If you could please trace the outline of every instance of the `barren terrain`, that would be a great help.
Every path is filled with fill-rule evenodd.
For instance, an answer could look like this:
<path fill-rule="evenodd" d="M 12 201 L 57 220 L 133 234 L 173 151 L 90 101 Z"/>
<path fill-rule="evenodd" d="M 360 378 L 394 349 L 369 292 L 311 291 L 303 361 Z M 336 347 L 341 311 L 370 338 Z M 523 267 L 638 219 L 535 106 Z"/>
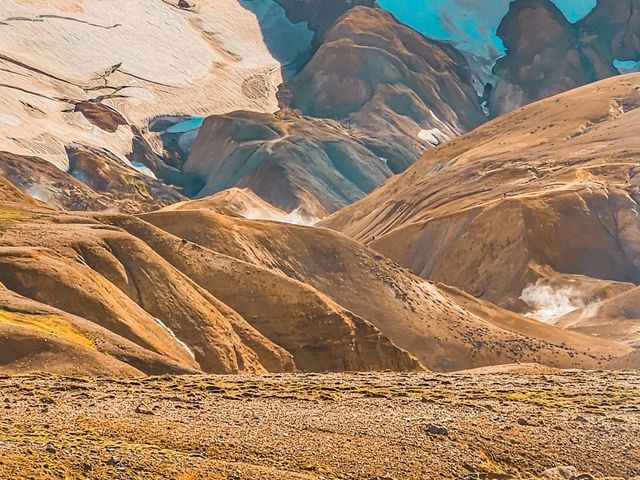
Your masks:
<path fill-rule="evenodd" d="M 45 376 L 0 377 L 0 478 L 139 479 L 300 479 L 549 478 L 570 478 L 547 470 L 566 465 L 565 473 L 631 478 L 640 474 L 640 377 L 639 373 L 563 372 L 530 365 L 446 375 L 374 373 L 317 375 L 225 376 L 150 377 L 145 379 L 111 380 Z"/>

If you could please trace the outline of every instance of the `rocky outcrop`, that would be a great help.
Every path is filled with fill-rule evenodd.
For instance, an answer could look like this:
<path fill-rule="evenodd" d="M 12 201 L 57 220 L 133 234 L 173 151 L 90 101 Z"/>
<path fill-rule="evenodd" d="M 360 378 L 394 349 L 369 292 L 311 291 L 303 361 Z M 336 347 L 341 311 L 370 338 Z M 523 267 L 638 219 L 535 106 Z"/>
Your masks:
<path fill-rule="evenodd" d="M 489 102 L 491 112 L 495 117 L 528 103 L 563 92 L 579 86 L 619 74 L 614 65 L 614 61 L 640 60 L 640 3 L 636 0 L 600 0 L 592 12 L 576 24 L 571 24 L 551 0 L 519 0 L 511 3 L 509 11 L 502 21 L 497 31 L 507 50 L 506 55 L 498 60 L 494 68 L 496 83 Z"/>

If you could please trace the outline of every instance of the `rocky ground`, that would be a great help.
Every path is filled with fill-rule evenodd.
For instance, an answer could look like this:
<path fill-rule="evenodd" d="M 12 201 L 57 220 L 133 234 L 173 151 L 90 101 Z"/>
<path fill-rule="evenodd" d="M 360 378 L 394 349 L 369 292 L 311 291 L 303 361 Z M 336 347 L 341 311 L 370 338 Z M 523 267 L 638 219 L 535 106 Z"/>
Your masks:
<path fill-rule="evenodd" d="M 361 374 L 242 376 L 151 377 L 143 379 L 114 380 L 43 376 L 0 376 L 0 479 L 301 479 L 548 478 L 576 478 L 631 477 L 640 476 L 640 373 L 564 372 L 521 367 L 515 370 L 507 369 L 446 375 L 426 374 Z"/>

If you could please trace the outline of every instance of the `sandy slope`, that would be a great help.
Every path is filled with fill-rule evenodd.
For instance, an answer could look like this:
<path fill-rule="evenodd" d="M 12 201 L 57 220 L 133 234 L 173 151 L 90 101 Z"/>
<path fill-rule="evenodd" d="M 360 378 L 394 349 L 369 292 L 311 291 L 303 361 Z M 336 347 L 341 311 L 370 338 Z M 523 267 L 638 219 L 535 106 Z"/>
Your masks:
<path fill-rule="evenodd" d="M 256 268 L 245 273 L 250 265 L 194 246 L 132 217 L 114 217 L 66 214 L 26 203 L 5 203 L 0 210 L 0 279 L 10 294 L 31 299 L 39 308 L 54 307 L 55 313 L 32 312 L 3 301 L 0 305 L 6 331 L 4 345 L 20 344 L 23 335 L 15 327 L 25 327 L 42 342 L 52 336 L 59 342 L 75 344 L 71 350 L 84 349 L 83 355 L 95 354 L 95 334 L 86 332 L 86 325 L 100 326 L 111 334 L 108 344 L 135 344 L 149 358 L 128 362 L 143 372 L 202 371 L 219 373 L 306 370 L 411 370 L 423 368 L 412 356 L 397 347 L 368 322 L 343 308 L 309 286 Z M 76 353 L 60 351 L 50 362 L 24 360 L 37 354 L 35 349 L 22 348 L 2 361 L 0 368 L 11 371 L 20 369 L 65 372 Z M 103 372 L 117 375 L 131 372 L 104 362 Z M 158 362 L 157 356 L 165 360 L 165 368 L 141 364 Z M 20 198 L 20 194 L 9 188 L 6 196 Z M 225 287 L 221 290 L 210 288 L 214 282 Z M 115 226 L 130 227 L 133 235 Z M 81 327 L 70 319 L 80 317 Z"/>
<path fill-rule="evenodd" d="M 306 284 L 323 293 L 342 306 L 376 326 L 397 345 L 414 355 L 428 368 L 447 371 L 515 361 L 536 361 L 550 365 L 568 367 L 605 365 L 610 359 L 630 351 L 629 347 L 566 332 L 520 316 L 474 299 L 455 290 L 422 280 L 360 244 L 328 230 L 228 217 L 209 211 L 180 211 L 176 212 L 158 212 L 142 215 L 143 219 L 178 237 L 186 239 L 201 247 L 277 273 Z M 202 255 L 190 246 L 180 252 L 192 260 L 186 263 L 195 264 Z M 208 283 L 215 295 L 221 295 L 227 285 L 218 283 Z M 257 293 L 252 289 L 252 296 L 235 302 L 254 301 L 266 292 Z"/>

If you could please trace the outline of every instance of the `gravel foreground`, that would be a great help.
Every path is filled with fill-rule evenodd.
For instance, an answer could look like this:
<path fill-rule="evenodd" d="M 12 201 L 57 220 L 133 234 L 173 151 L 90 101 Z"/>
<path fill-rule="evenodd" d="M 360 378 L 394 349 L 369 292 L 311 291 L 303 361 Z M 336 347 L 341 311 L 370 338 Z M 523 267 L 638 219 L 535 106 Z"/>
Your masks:
<path fill-rule="evenodd" d="M 525 478 L 640 478 L 640 372 L 569 372 L 545 374 L 471 373 L 445 375 L 380 373 L 370 374 L 162 377 L 128 380 L 87 379 L 47 376 L 0 376 L 0 479 L 393 479 L 465 478 L 492 479 Z"/>

